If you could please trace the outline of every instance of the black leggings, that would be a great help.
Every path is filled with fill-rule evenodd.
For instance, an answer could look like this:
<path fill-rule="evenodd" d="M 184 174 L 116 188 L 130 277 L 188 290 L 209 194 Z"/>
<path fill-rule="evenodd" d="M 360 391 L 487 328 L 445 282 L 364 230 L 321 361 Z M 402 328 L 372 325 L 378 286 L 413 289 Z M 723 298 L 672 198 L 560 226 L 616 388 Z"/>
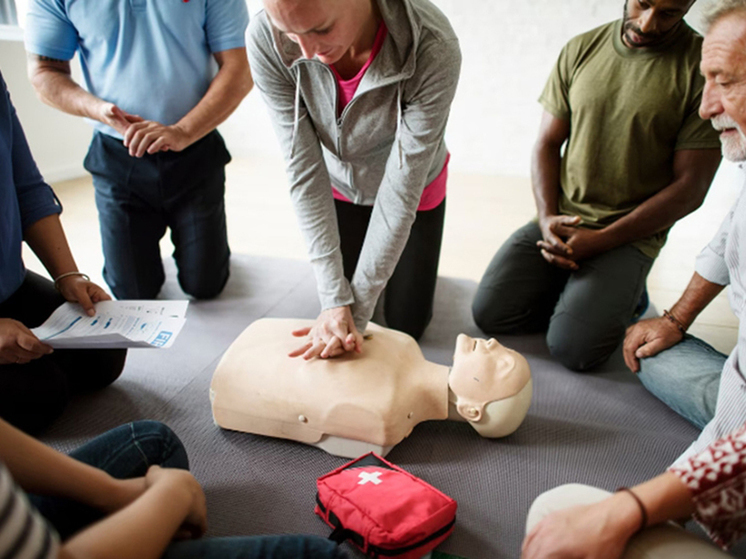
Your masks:
<path fill-rule="evenodd" d="M 385 289 L 383 310 L 386 326 L 406 333 L 417 339 L 421 337 L 432 317 L 433 303 L 442 238 L 445 213 L 445 199 L 435 209 L 424 211 L 418 211 L 407 242 L 397 265 Z M 335 200 L 345 277 L 351 282 L 361 251 L 373 208 L 342 201 Z"/>
<path fill-rule="evenodd" d="M 37 433 L 48 425 L 61 414 L 72 395 L 99 389 L 109 385 L 119 377 L 124 366 L 126 350 L 103 349 L 99 350 L 82 350 L 64 349 L 24 364 L 0 365 L 0 417 L 26 432 Z M 35 273 L 28 271 L 22 286 L 0 305 L 0 318 L 15 319 L 31 329 L 41 325 L 65 300 L 54 288 L 53 283 Z"/>

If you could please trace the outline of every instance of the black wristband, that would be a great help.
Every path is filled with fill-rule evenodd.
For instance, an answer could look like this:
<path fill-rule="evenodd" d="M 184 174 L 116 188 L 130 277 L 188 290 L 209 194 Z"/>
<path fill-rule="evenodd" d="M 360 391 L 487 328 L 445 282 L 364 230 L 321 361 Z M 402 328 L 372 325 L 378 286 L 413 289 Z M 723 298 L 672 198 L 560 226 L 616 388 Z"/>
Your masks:
<path fill-rule="evenodd" d="M 624 492 L 630 495 L 634 499 L 640 509 L 641 517 L 640 527 L 636 530 L 635 534 L 639 533 L 647 527 L 648 521 L 648 516 L 646 508 L 641 500 L 630 488 L 626 487 L 621 487 L 616 490 L 616 492 Z"/>

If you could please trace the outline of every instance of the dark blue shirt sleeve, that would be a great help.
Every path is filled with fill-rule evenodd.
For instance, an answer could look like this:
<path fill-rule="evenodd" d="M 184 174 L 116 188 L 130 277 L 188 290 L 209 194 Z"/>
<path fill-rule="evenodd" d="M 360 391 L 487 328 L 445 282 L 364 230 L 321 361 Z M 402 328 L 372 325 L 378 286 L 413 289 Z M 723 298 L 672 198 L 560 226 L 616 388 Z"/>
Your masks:
<path fill-rule="evenodd" d="M 37 221 L 52 214 L 59 214 L 62 210 L 61 206 L 51 187 L 44 181 L 31 153 L 24 133 L 11 100 L 7 87 L 1 76 L 4 111 L 9 118 L 10 138 L 5 139 L 10 144 L 12 177 L 16 192 L 20 212 L 21 226 L 24 230 Z M 6 121 L 3 132 L 7 130 Z"/>

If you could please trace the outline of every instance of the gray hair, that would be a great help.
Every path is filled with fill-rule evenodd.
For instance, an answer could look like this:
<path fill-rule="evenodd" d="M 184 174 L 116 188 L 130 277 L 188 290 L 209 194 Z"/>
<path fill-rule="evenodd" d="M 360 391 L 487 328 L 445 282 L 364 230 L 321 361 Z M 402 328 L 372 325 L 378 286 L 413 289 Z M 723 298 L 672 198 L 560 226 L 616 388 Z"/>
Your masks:
<path fill-rule="evenodd" d="M 743 12 L 746 16 L 746 0 L 711 0 L 705 7 L 702 14 L 702 24 L 704 33 L 707 33 L 713 25 L 725 17 L 737 12 Z"/>

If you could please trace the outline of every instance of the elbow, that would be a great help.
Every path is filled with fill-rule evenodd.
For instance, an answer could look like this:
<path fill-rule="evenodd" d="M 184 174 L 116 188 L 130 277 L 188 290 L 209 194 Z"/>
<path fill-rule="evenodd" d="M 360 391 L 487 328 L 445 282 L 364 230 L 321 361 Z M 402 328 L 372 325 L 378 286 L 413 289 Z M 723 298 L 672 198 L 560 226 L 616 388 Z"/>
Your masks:
<path fill-rule="evenodd" d="M 246 74 L 242 80 L 240 85 L 242 94 L 242 97 L 246 97 L 250 92 L 253 89 L 254 83 L 251 72 L 247 70 Z"/>
<path fill-rule="evenodd" d="M 240 71 L 234 74 L 233 85 L 237 94 L 240 95 L 240 99 L 245 98 L 253 88 L 254 83 L 248 62 L 247 64 L 241 66 Z"/>

